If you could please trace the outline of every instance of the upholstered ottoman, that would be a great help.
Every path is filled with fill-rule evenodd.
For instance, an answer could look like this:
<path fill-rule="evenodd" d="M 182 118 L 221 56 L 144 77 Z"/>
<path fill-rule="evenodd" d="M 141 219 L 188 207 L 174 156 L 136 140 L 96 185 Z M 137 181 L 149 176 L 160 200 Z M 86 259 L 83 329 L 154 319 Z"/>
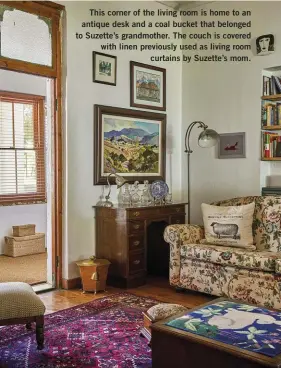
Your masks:
<path fill-rule="evenodd" d="M 5 283 L 0 283 L 0 325 L 25 324 L 27 329 L 32 329 L 31 323 L 36 322 L 36 333 L 37 347 L 40 351 L 44 346 L 44 319 L 45 307 L 43 303 L 33 290 L 30 285 L 22 282 L 9 282 Z"/>
<path fill-rule="evenodd" d="M 160 303 L 150 308 L 145 312 L 143 313 L 144 317 L 144 326 L 139 334 L 144 337 L 151 343 L 151 332 L 150 325 L 162 319 L 164 319 L 177 314 L 182 313 L 187 310 L 187 308 L 181 305 L 168 303 Z"/>

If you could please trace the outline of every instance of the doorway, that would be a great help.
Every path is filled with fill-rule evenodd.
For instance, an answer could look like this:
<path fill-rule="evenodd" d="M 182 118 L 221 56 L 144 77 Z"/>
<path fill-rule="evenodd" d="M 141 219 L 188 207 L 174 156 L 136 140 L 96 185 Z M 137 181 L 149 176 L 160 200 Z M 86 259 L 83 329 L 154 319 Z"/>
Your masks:
<path fill-rule="evenodd" d="M 45 152 L 45 161 L 51 163 L 46 169 L 50 168 L 51 172 L 45 171 L 45 191 L 46 195 L 45 218 L 46 243 L 49 256 L 46 274 L 47 287 L 60 287 L 62 278 L 62 133 L 62 94 L 61 25 L 64 7 L 50 2 L 22 2 L 10 1 L 9 3 L 0 1 L 0 72 L 12 72 L 17 74 L 21 73 L 22 79 L 28 78 L 38 78 L 46 84 L 45 125 L 45 131 L 49 140 L 51 150 Z M 24 205 L 13 206 L 9 207 L 15 214 L 15 208 L 19 209 Z M 26 221 L 28 218 L 28 211 L 25 209 Z M 0 194 L 0 208 L 3 205 Z M 20 225 L 19 221 L 20 217 L 16 215 L 18 220 L 16 224 Z M 36 179 L 40 176 L 37 170 Z M 21 92 L 24 93 L 23 85 Z M 37 209 L 40 204 L 36 203 Z M 34 189 L 29 192 L 34 193 Z"/>
<path fill-rule="evenodd" d="M 2 205 L 0 209 L 0 282 L 20 281 L 39 286 L 45 283 L 50 288 L 54 288 L 52 273 L 52 202 L 53 162 L 54 145 L 52 139 L 52 129 L 53 123 L 51 89 L 52 80 L 48 78 L 5 70 L 0 70 L 0 201 Z M 33 224 L 34 226 L 20 232 L 17 226 L 25 224 Z"/>

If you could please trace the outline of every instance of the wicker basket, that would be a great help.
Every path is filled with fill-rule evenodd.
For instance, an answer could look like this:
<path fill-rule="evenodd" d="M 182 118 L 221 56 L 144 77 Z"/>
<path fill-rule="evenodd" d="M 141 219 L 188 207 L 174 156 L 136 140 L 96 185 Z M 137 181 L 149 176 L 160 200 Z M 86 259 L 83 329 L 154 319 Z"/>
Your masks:
<path fill-rule="evenodd" d="M 16 237 L 20 237 L 32 235 L 35 235 L 35 224 L 28 224 L 24 225 L 12 226 L 13 230 L 13 236 Z"/>
<path fill-rule="evenodd" d="M 8 256 L 15 257 L 34 254 L 41 253 L 45 252 L 45 233 L 38 233 L 34 235 L 17 237 L 11 236 L 5 236 L 4 254 Z"/>

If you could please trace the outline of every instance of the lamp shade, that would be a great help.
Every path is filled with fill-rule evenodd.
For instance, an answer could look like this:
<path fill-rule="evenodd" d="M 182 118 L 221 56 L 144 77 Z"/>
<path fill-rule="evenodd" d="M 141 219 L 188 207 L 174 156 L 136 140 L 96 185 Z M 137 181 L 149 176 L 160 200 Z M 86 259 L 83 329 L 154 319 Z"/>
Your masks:
<path fill-rule="evenodd" d="M 127 181 L 121 176 L 117 174 L 113 174 L 115 175 L 115 181 L 117 185 L 117 187 L 118 189 L 122 187 Z"/>
<path fill-rule="evenodd" d="M 217 144 L 219 137 L 218 133 L 214 130 L 210 129 L 206 128 L 208 129 L 204 129 L 200 134 L 198 138 L 198 145 L 203 148 L 209 148 L 214 146 Z"/>

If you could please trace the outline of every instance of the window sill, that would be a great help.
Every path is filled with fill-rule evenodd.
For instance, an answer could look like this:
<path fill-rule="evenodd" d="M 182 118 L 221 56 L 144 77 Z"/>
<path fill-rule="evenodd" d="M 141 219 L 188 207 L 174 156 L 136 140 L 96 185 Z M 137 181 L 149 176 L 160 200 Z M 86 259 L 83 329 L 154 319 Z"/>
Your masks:
<path fill-rule="evenodd" d="M 1 202 L 1 199 L 0 202 L 0 207 L 5 206 L 26 205 L 39 204 L 43 204 L 47 203 L 47 200 L 45 199 L 35 199 L 37 200 L 31 199 L 22 199 L 22 200 L 4 201 Z"/>

